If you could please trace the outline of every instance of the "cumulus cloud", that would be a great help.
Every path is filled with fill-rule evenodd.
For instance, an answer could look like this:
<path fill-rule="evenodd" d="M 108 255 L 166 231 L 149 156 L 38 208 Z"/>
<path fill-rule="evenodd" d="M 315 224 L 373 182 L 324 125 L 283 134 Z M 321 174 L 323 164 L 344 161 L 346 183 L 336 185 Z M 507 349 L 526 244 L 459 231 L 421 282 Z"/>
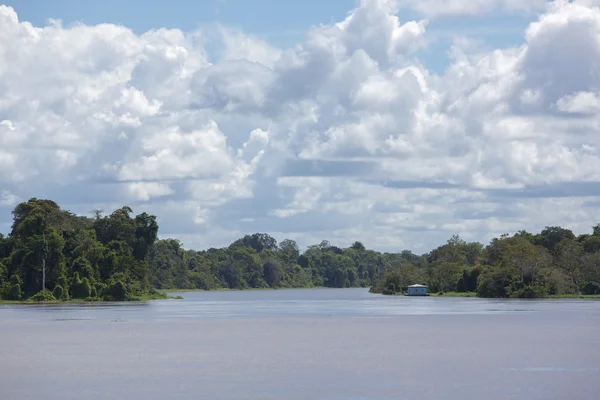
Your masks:
<path fill-rule="evenodd" d="M 470 240 L 486 241 L 500 233 L 559 224 L 583 232 L 595 223 L 594 208 L 600 176 L 599 130 L 600 124 L 600 10 L 593 1 L 459 1 L 363 0 L 340 22 L 308 28 L 304 41 L 288 49 L 278 49 L 252 35 L 226 28 L 218 29 L 222 51 L 209 56 L 203 45 L 204 33 L 162 29 L 136 34 L 126 27 L 109 24 L 63 27 L 58 21 L 42 28 L 20 21 L 12 8 L 0 5 L 0 210 L 6 210 L 0 221 L 7 227 L 10 207 L 23 198 L 48 196 L 78 212 L 128 205 L 157 215 L 162 234 L 183 239 L 187 246 L 199 248 L 224 245 L 246 232 L 269 232 L 281 239 L 288 236 L 306 245 L 325 239 L 344 246 L 357 239 L 380 249 L 426 251 L 457 233 Z M 429 20 L 401 21 L 399 14 L 410 7 L 425 17 L 504 11 L 536 12 L 519 46 L 489 50 L 456 40 L 448 51 L 451 63 L 442 75 L 431 72 L 418 56 L 427 43 Z"/>

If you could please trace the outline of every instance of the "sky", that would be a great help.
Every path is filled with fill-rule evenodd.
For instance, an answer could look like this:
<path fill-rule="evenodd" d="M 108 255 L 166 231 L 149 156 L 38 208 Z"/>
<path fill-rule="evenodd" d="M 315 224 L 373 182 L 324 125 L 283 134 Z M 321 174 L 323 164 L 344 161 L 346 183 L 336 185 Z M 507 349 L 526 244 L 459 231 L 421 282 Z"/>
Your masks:
<path fill-rule="evenodd" d="M 376 250 L 428 252 L 454 235 L 486 244 L 494 237 L 523 230 L 538 232 L 546 226 L 562 225 L 580 235 L 599 222 L 600 174 L 600 0 L 387 0 L 277 1 L 273 0 L 137 1 L 13 0 L 0 4 L 0 232 L 9 233 L 14 205 L 33 197 L 53 199 L 65 209 L 88 216 L 93 208 L 110 212 L 125 205 L 157 216 L 160 237 L 180 238 L 186 248 L 222 247 L 247 233 L 266 232 L 278 239 L 295 239 L 302 248 L 326 240 L 343 248 L 358 240 Z"/>

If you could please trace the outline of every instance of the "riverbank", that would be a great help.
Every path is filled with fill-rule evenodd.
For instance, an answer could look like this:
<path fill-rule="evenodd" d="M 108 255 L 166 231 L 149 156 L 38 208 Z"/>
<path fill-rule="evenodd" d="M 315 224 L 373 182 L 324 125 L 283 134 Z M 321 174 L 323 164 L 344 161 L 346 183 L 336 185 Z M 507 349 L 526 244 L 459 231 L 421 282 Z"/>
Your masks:
<path fill-rule="evenodd" d="M 549 295 L 544 297 L 534 298 L 538 300 L 549 299 L 600 299 L 600 294 L 596 295 L 570 294 L 565 294 L 561 295 Z M 447 292 L 442 294 L 438 293 L 429 293 L 428 296 L 433 297 L 459 297 L 470 298 L 477 297 L 477 294 L 474 292 Z M 396 293 L 394 294 L 385 296 L 407 296 L 403 293 Z M 411 296 L 414 297 L 420 297 L 418 296 Z"/>
<path fill-rule="evenodd" d="M 110 300 L 104 300 L 98 297 L 83 299 L 71 299 L 63 301 L 59 300 L 51 300 L 37 301 L 29 299 L 23 300 L 0 300 L 0 305 L 4 304 L 17 305 L 29 305 L 44 304 L 48 305 L 55 304 L 83 304 L 92 303 L 129 302 L 134 302 L 156 300 L 177 300 L 184 299 L 180 296 L 170 296 L 165 292 L 157 291 L 153 293 L 149 293 L 137 296 L 133 296 L 129 299 L 120 301 Z"/>

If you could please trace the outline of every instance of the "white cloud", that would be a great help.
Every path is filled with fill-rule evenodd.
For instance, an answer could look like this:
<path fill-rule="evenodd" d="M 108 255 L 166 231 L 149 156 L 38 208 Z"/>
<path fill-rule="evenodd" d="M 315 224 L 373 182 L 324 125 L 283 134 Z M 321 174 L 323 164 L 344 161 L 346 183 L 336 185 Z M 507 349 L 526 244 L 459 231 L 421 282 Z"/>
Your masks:
<path fill-rule="evenodd" d="M 592 114 L 600 112 L 600 93 L 593 93 L 583 91 L 585 92 L 579 92 L 573 95 L 568 95 L 559 99 L 556 104 L 559 110 L 566 113 L 575 113 Z"/>
<path fill-rule="evenodd" d="M 158 29 L 139 35 L 126 28 L 109 24 L 64 28 L 58 22 L 42 28 L 18 20 L 13 9 L 0 5 L 0 202 L 0 206 L 10 206 L 19 199 L 48 196 L 86 213 L 91 202 L 105 209 L 132 202 L 136 210 L 157 214 L 162 234 L 184 239 L 187 246 L 221 246 L 244 233 L 259 231 L 300 240 L 302 246 L 325 239 L 344 246 L 357 239 L 383 250 L 428 250 L 456 232 L 471 240 L 487 241 L 493 235 L 521 229 L 534 230 L 559 223 L 582 232 L 597 222 L 593 212 L 600 183 L 600 113 L 600 11 L 589 2 L 491 1 L 461 2 L 363 0 L 342 22 L 308 28 L 304 42 L 288 49 L 277 49 L 254 36 L 225 28 L 217 30 L 223 51 L 211 62 L 203 47 L 204 32 Z M 517 47 L 493 49 L 457 39 L 449 50 L 450 64 L 442 76 L 434 74 L 417 57 L 427 41 L 428 20 L 402 22 L 396 14 L 409 6 L 428 17 L 498 11 L 541 12 L 523 33 L 523 43 Z M 119 189 L 106 191 L 107 183 Z"/>
<path fill-rule="evenodd" d="M 17 204 L 19 200 L 18 196 L 17 196 L 13 194 L 7 190 L 4 190 L 0 191 L 0 206 L 13 206 Z"/>
<path fill-rule="evenodd" d="M 222 174 L 232 168 L 232 161 L 226 143 L 226 137 L 220 132 L 216 123 L 212 121 L 192 132 L 182 132 L 178 126 L 173 126 L 163 130 L 159 130 L 140 138 L 140 143 L 133 146 L 129 157 L 131 161 L 125 162 L 119 169 L 118 177 L 122 180 L 149 180 L 199 178 Z"/>
<path fill-rule="evenodd" d="M 127 185 L 127 189 L 128 193 L 133 200 L 138 200 L 147 201 L 153 198 L 165 196 L 175 193 L 168 184 L 157 182 L 132 182 Z"/>

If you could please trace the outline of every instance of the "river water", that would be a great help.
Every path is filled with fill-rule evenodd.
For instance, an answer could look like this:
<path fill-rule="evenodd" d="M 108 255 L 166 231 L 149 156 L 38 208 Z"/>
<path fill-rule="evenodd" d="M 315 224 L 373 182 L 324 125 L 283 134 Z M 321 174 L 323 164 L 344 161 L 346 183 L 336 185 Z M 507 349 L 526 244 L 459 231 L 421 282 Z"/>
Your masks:
<path fill-rule="evenodd" d="M 47 400 L 94 399 L 162 400 L 173 399 L 276 399 L 353 400 L 395 398 L 401 399 L 592 400 L 600 399 L 600 300 L 491 300 L 471 298 L 415 297 L 370 295 L 366 289 L 317 289 L 301 290 L 178 293 L 185 299 L 134 303 L 71 304 L 30 306 L 0 305 L 0 400 L 43 399 Z"/>

